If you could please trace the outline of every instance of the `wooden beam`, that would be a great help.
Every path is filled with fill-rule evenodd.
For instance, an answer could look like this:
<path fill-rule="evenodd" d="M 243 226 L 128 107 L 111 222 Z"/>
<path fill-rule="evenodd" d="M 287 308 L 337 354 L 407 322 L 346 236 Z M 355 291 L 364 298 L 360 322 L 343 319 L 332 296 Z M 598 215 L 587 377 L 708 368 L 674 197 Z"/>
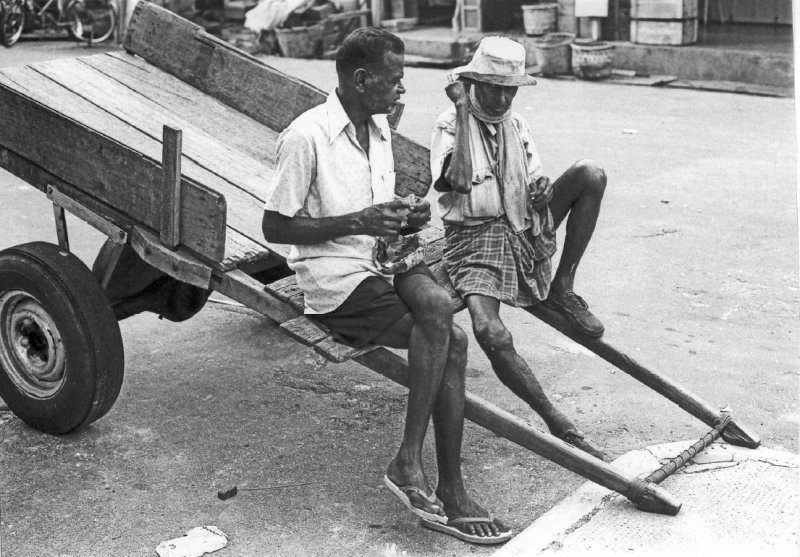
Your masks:
<path fill-rule="evenodd" d="M 64 208 L 53 202 L 53 207 L 56 231 L 59 246 L 65 251 L 70 252 L 66 218 Z"/>
<path fill-rule="evenodd" d="M 622 371 L 628 374 L 663 396 L 706 424 L 713 427 L 722 417 L 721 413 L 706 402 L 668 378 L 646 368 L 608 343 L 602 338 L 591 338 L 577 332 L 561 315 L 541 303 L 530 308 L 526 308 L 528 312 L 596 354 Z M 721 436 L 731 444 L 752 448 L 757 448 L 760 444 L 760 437 L 733 419 Z"/>
<path fill-rule="evenodd" d="M 157 236 L 135 225 L 130 235 L 131 246 L 141 259 L 153 267 L 178 280 L 208 290 L 211 280 L 211 267 L 204 264 L 180 250 L 171 250 L 162 245 Z"/>
<path fill-rule="evenodd" d="M 54 186 L 48 184 L 46 192 L 48 198 L 55 204 L 63 208 L 104 234 L 111 240 L 116 243 L 126 244 L 127 239 L 127 232 L 75 200 L 66 195 Z"/>
<path fill-rule="evenodd" d="M 160 238 L 162 243 L 171 249 L 175 249 L 180 243 L 181 175 L 182 137 L 182 130 L 163 125 L 163 149 L 162 153 L 163 183 L 161 207 L 161 215 Z"/>

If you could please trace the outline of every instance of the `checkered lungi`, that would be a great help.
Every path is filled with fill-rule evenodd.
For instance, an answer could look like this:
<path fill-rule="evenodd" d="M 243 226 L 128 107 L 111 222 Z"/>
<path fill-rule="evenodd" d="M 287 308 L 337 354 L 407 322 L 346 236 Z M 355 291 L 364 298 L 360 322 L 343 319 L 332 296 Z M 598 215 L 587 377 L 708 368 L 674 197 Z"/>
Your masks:
<path fill-rule="evenodd" d="M 534 237 L 530 228 L 518 234 L 514 233 L 504 216 L 481 225 L 465 226 L 445 224 L 445 244 L 443 261 L 449 276 L 457 292 L 463 297 L 473 293 L 493 298 L 512 306 L 525 307 L 547 298 L 551 280 L 551 258 L 556 250 L 555 229 Z"/>

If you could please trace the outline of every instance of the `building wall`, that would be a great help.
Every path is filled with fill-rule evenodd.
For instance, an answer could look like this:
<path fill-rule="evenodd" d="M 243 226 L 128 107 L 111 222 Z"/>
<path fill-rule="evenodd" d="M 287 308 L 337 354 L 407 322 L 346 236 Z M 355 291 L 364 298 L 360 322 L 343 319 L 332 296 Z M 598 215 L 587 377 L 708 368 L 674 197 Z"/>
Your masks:
<path fill-rule="evenodd" d="M 722 18 L 726 22 L 745 23 L 792 24 L 792 0 L 706 0 L 709 4 L 709 20 L 719 22 Z M 723 12 L 720 15 L 720 4 Z"/>

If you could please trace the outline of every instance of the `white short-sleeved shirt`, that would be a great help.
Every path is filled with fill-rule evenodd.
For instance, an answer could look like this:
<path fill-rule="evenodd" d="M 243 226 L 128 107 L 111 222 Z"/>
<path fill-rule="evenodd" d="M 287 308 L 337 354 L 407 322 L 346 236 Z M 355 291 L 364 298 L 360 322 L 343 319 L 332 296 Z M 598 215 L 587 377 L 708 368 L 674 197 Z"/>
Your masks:
<path fill-rule="evenodd" d="M 371 205 L 391 201 L 394 197 L 395 178 L 390 129 L 385 115 L 372 115 L 369 124 L 369 153 L 365 153 L 358 142 L 355 129 L 334 90 L 329 94 L 325 103 L 309 110 L 293 121 L 279 136 L 275 173 L 269 187 L 265 209 L 290 217 L 300 216 L 315 218 L 338 216 L 359 211 Z M 293 246 L 286 263 L 297 273 L 297 281 L 305 296 L 305 314 L 327 313 L 337 308 L 363 280 L 371 276 L 391 277 L 380 274 L 374 265 L 372 253 L 376 238 L 366 235 L 351 235 L 316 244 Z"/>

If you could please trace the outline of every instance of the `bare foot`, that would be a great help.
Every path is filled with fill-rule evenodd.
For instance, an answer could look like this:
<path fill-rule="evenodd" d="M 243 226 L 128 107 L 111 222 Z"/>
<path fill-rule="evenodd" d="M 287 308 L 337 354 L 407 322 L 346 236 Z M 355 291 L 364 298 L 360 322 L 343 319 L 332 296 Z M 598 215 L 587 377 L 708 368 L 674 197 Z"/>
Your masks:
<path fill-rule="evenodd" d="M 399 454 L 390 464 L 387 469 L 386 475 L 390 481 L 403 491 L 410 501 L 413 507 L 435 515 L 444 516 L 443 503 L 435 498 L 435 493 L 428 483 L 420 463 L 412 464 L 402 463 Z M 405 489 L 411 487 L 419 489 L 424 495 L 411 490 Z"/>
<path fill-rule="evenodd" d="M 470 498 L 464 489 L 450 489 L 440 484 L 437 490 L 437 494 L 444 504 L 445 513 L 449 520 L 460 518 L 472 517 L 477 518 L 486 517 L 486 522 L 463 523 L 457 526 L 462 532 L 479 537 L 497 537 L 510 530 L 499 521 L 492 518 L 490 513 Z"/>

